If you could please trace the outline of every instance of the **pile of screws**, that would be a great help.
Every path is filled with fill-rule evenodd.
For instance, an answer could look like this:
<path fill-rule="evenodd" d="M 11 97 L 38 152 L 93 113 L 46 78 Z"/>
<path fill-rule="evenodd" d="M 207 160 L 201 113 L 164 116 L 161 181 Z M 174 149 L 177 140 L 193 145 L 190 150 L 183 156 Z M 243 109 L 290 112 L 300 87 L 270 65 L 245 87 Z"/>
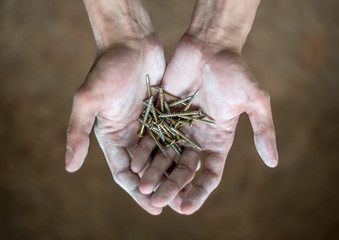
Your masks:
<path fill-rule="evenodd" d="M 163 90 L 163 88 L 150 86 L 149 76 L 146 74 L 146 80 L 148 95 L 148 99 L 143 102 L 146 106 L 145 110 L 143 111 L 139 120 L 142 124 L 141 128 L 138 135 L 139 137 L 143 137 L 145 132 L 145 126 L 149 134 L 153 139 L 161 151 L 166 155 L 165 148 L 170 147 L 179 155 L 183 152 L 179 144 L 180 143 L 189 143 L 199 150 L 202 151 L 201 147 L 190 139 L 178 129 L 181 127 L 187 125 L 193 127 L 195 122 L 199 122 L 209 124 L 215 124 L 211 121 L 205 120 L 206 115 L 202 114 L 201 110 L 189 111 L 192 104 L 196 98 L 199 92 L 199 90 L 192 95 L 184 98 L 179 98 Z M 158 110 L 153 103 L 154 98 L 152 94 L 152 90 L 156 91 L 159 95 L 160 99 L 160 105 Z M 181 111 L 174 112 L 173 109 L 179 106 L 184 106 Z M 166 102 L 166 98 L 170 100 Z"/>

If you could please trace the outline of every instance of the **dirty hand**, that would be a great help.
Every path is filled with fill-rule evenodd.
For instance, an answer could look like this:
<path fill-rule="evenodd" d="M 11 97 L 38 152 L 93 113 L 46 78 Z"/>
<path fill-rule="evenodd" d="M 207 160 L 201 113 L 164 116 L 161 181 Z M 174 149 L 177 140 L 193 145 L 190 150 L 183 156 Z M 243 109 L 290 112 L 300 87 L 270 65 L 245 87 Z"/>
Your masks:
<path fill-rule="evenodd" d="M 166 180 L 162 182 L 161 177 L 170 165 L 175 154 L 172 149 L 168 149 L 166 157 L 159 151 L 142 177 L 139 184 L 140 191 L 145 194 L 152 194 L 151 202 L 154 207 L 163 207 L 169 204 L 174 210 L 184 214 L 191 214 L 200 208 L 210 194 L 220 182 L 227 155 L 231 147 L 239 115 L 244 112 L 248 113 L 253 129 L 256 149 L 266 165 L 274 168 L 278 162 L 275 134 L 271 111 L 269 94 L 263 88 L 248 68 L 241 56 L 241 50 L 249 30 L 242 32 L 230 32 L 225 36 L 238 36 L 233 39 L 223 37 L 219 39 L 216 31 L 212 36 L 204 32 L 203 28 L 196 27 L 196 15 L 192 21 L 192 25 L 179 43 L 173 56 L 166 69 L 162 85 L 165 90 L 176 96 L 185 96 L 192 95 L 198 88 L 200 92 L 194 103 L 193 107 L 198 108 L 215 122 L 215 126 L 196 122 L 192 128 L 185 126 L 182 131 L 194 141 L 200 145 L 207 155 L 200 174 L 194 186 L 190 183 L 194 177 L 201 157 L 201 152 L 189 145 L 185 147 L 178 164 Z M 132 161 L 132 170 L 137 173 L 141 171 L 155 145 L 151 139 L 144 138 L 141 142 Z M 196 11 L 201 10 L 198 1 Z M 200 4 L 206 4 L 202 0 Z"/>
<path fill-rule="evenodd" d="M 136 16 L 130 17 L 126 14 L 130 9 L 122 13 L 107 13 L 109 17 L 104 16 L 105 9 L 123 9 L 129 5 L 122 1 L 96 1 L 86 0 L 85 4 L 94 30 L 98 48 L 98 55 L 84 83 L 75 94 L 67 135 L 66 169 L 70 172 L 78 170 L 84 162 L 89 146 L 89 135 L 93 125 L 96 137 L 105 155 L 115 181 L 127 192 L 132 196 L 139 205 L 151 214 L 159 214 L 163 208 L 151 206 L 150 201 L 150 196 L 142 194 L 138 188 L 140 176 L 130 171 L 130 157 L 140 140 L 137 134 L 140 124 L 138 119 L 143 107 L 142 101 L 146 98 L 147 94 L 145 83 L 145 75 L 150 74 L 151 84 L 159 84 L 165 69 L 165 61 L 163 49 L 151 26 L 147 26 L 150 22 L 138 19 Z M 107 22 L 110 17 L 119 15 L 120 22 L 124 22 L 123 26 L 118 25 L 119 21 Z M 138 25 L 137 20 L 143 21 L 142 27 Z M 144 10 L 140 6 L 132 9 Z M 108 27 L 112 29 L 110 33 L 106 31 Z M 138 17 L 143 14 L 139 13 Z"/>

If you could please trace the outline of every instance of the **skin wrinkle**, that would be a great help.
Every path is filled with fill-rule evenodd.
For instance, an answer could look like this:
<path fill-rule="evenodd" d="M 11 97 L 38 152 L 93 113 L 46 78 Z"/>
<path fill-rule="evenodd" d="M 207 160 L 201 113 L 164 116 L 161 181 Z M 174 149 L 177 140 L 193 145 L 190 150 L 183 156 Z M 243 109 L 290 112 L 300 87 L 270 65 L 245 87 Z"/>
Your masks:
<path fill-rule="evenodd" d="M 112 42 L 123 42 L 135 38 L 141 39 L 153 33 L 154 31 L 147 13 L 142 2 L 134 0 L 119 0 L 115 1 L 95 0 L 84 0 L 97 44 L 99 53 L 110 47 Z"/>
<path fill-rule="evenodd" d="M 198 183 L 194 185 L 195 191 L 199 191 L 203 193 L 204 194 L 200 194 L 203 196 L 203 199 L 200 198 L 200 199 L 196 197 L 197 198 L 190 198 L 191 202 L 192 200 L 195 201 L 204 201 L 207 197 L 209 195 L 209 191 L 207 190 L 205 185 L 201 184 L 198 184 Z"/>
<path fill-rule="evenodd" d="M 114 172 L 115 180 L 119 185 L 125 189 L 125 191 L 135 192 L 133 191 L 137 190 L 138 186 L 137 182 L 127 181 L 129 180 L 125 181 L 127 180 L 125 179 L 130 179 L 125 176 L 131 174 L 129 168 L 127 167 L 128 168 Z"/>
<path fill-rule="evenodd" d="M 192 36 L 194 36 L 204 42 L 213 43 L 217 45 L 226 46 L 230 49 L 240 52 L 245 42 L 254 20 L 255 14 L 261 0 L 236 0 L 238 1 L 230 0 L 218 0 L 212 1 L 198 0 L 195 8 L 190 27 L 187 33 Z"/>
<path fill-rule="evenodd" d="M 231 133 L 226 132 L 226 133 L 221 132 L 216 136 L 211 139 L 209 138 L 212 136 L 208 136 L 205 141 L 204 138 L 202 138 L 201 145 L 205 144 L 205 149 L 211 151 L 220 151 L 220 149 L 224 148 L 226 142 L 227 142 L 232 139 L 233 139 L 234 135 L 234 132 L 229 132 Z M 213 139 L 218 139 L 219 136 L 219 140 L 214 140 L 213 142 Z M 223 138 L 220 138 L 221 137 Z M 223 139 L 225 140 L 222 140 Z"/>
<path fill-rule="evenodd" d="M 170 186 L 171 187 L 167 187 L 166 192 L 168 193 L 174 191 L 179 192 L 181 189 L 177 182 L 171 178 L 168 178 L 166 182 L 166 184 Z M 164 195 L 163 193 L 162 195 Z"/>
<path fill-rule="evenodd" d="M 191 176 L 191 179 L 189 180 L 190 182 L 193 178 L 196 170 L 196 166 L 195 168 L 193 168 L 189 165 L 185 163 L 179 163 L 179 165 L 175 168 L 178 170 L 180 170 L 184 172 L 186 172 L 188 173 L 186 174 Z"/>

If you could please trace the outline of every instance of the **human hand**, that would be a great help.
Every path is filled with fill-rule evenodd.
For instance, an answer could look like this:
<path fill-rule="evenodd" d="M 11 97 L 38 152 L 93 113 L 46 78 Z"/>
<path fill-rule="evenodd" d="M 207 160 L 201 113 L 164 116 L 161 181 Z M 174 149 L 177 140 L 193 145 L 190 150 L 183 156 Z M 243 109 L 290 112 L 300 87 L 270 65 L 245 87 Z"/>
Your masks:
<path fill-rule="evenodd" d="M 200 92 L 195 101 L 196 108 L 200 107 L 203 112 L 215 121 L 216 125 L 208 125 L 196 122 L 194 128 L 186 127 L 184 131 L 207 152 L 207 158 L 195 186 L 183 196 L 180 209 L 184 213 L 189 214 L 197 210 L 220 182 L 226 158 L 233 141 L 236 125 L 240 114 L 246 112 L 249 116 L 253 128 L 255 145 L 259 154 L 268 167 L 273 167 L 277 166 L 278 158 L 269 96 L 249 70 L 239 53 L 226 50 L 215 52 L 186 35 L 178 45 L 177 49 L 166 70 L 162 84 L 163 88 L 176 96 L 185 96 L 193 94 L 199 88 Z M 179 191 L 193 179 L 201 154 L 200 152 L 190 146 L 186 146 L 179 161 L 179 165 L 175 168 L 168 178 L 161 186 L 157 188 L 152 197 L 152 205 L 162 207 L 173 201 Z M 145 193 L 142 189 L 147 189 L 156 185 L 154 181 L 154 172 L 146 171 L 139 184 L 140 190 Z M 151 166 L 156 165 L 159 160 L 155 158 Z"/>
<path fill-rule="evenodd" d="M 162 176 L 170 164 L 174 155 L 173 151 L 169 148 L 167 156 L 159 153 L 155 156 L 151 164 L 142 177 L 139 184 L 140 191 L 145 194 L 152 194 L 151 203 L 157 207 L 163 207 L 169 204 L 176 211 L 186 214 L 191 214 L 200 208 L 209 195 L 217 186 L 221 179 L 226 158 L 233 141 L 236 126 L 240 114 L 246 112 L 249 116 L 254 133 L 254 138 L 256 149 L 267 166 L 274 167 L 278 164 L 278 157 L 269 96 L 248 68 L 241 56 L 241 49 L 246 38 L 240 36 L 238 42 L 228 39 L 224 42 L 219 42 L 201 33 L 197 34 L 191 29 L 180 41 L 172 58 L 167 66 L 162 85 L 165 90 L 176 96 L 187 96 L 192 94 L 200 88 L 200 92 L 194 103 L 196 108 L 201 108 L 202 112 L 215 121 L 215 125 L 208 125 L 196 122 L 194 128 L 183 127 L 183 132 L 200 145 L 207 153 L 207 157 L 202 168 L 201 173 L 194 186 L 190 183 L 194 176 L 201 156 L 200 152 L 188 145 L 184 149 L 178 164 L 166 180 L 158 186 Z M 145 138 L 141 142 L 132 160 L 132 170 L 137 173 L 142 169 L 155 145 L 150 139 Z"/>
<path fill-rule="evenodd" d="M 67 138 L 66 169 L 70 172 L 74 172 L 80 168 L 87 154 L 89 143 L 89 134 L 93 125 L 96 137 L 103 151 L 115 181 L 143 208 L 151 214 L 159 214 L 163 208 L 154 207 L 150 203 L 150 196 L 139 193 L 138 184 L 140 176 L 130 171 L 130 157 L 139 141 L 137 134 L 140 124 L 138 119 L 143 107 L 142 102 L 146 97 L 147 93 L 145 82 L 146 73 L 150 75 L 151 84 L 155 85 L 159 83 L 163 75 L 165 67 L 165 60 L 162 47 L 158 39 L 152 32 L 152 28 L 140 34 L 134 18 L 133 26 L 137 32 L 132 32 L 128 29 L 121 29 L 117 32 L 124 35 L 108 35 L 105 31 L 100 36 L 96 35 L 98 50 L 98 55 L 84 83 L 76 93 L 74 97 L 73 107 L 69 123 Z M 92 19 L 91 16 L 101 16 L 94 13 L 91 5 L 87 5 L 92 24 L 96 34 L 102 30 L 99 19 Z M 93 4 L 100 3 L 105 1 L 98 1 Z"/>

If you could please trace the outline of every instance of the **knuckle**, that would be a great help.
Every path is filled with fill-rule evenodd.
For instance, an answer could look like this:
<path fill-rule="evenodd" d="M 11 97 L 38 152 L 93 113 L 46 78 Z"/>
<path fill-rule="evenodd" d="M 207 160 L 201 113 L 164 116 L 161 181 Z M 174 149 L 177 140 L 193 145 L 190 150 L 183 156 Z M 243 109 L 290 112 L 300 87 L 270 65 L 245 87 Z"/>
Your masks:
<path fill-rule="evenodd" d="M 128 171 L 127 169 L 124 169 L 117 171 L 118 170 L 112 171 L 112 175 L 114 180 L 118 185 L 122 187 L 126 190 L 131 187 L 131 183 L 128 181 L 125 180 L 129 177 L 127 177 Z"/>
<path fill-rule="evenodd" d="M 84 88 L 80 88 L 75 92 L 74 97 L 74 99 L 73 97 L 75 103 L 82 103 L 86 101 L 87 99 L 88 93 L 89 92 L 83 89 Z"/>
<path fill-rule="evenodd" d="M 211 190 L 214 190 L 219 184 L 221 180 L 221 174 L 210 169 L 203 169 L 202 174 L 206 176 L 208 176 L 206 181 L 206 185 L 208 185 Z"/>
<path fill-rule="evenodd" d="M 266 100 L 270 98 L 269 94 L 265 89 L 261 88 L 257 88 L 256 93 L 257 98 L 264 100 Z"/>
<path fill-rule="evenodd" d="M 81 87 L 75 93 L 73 99 L 74 104 L 87 105 L 91 104 L 96 102 L 96 98 L 92 91 L 91 90 L 87 88 Z"/>
<path fill-rule="evenodd" d="M 268 92 L 269 91 L 264 90 L 266 89 L 262 89 L 258 92 L 260 93 L 259 96 L 262 101 L 269 102 L 270 100 L 270 96 Z"/>
<path fill-rule="evenodd" d="M 269 94 L 265 89 L 261 88 L 258 87 L 255 91 L 254 94 L 254 99 L 256 103 L 257 104 L 263 107 L 266 107 L 270 105 L 270 96 Z"/>
<path fill-rule="evenodd" d="M 168 189 L 172 190 L 173 191 L 178 192 L 180 191 L 180 187 L 176 181 L 170 178 L 168 178 L 167 181 L 167 185 Z"/>
<path fill-rule="evenodd" d="M 112 175 L 115 182 L 119 185 L 123 184 L 122 183 L 123 177 L 121 172 L 114 172 Z"/>
<path fill-rule="evenodd" d="M 155 143 L 152 138 L 147 135 L 140 141 L 140 147 L 143 149 L 147 150 L 147 152 L 155 147 Z"/>
<path fill-rule="evenodd" d="M 270 94 L 267 92 L 269 91 L 263 90 L 262 89 L 261 93 L 263 101 L 268 102 L 270 102 Z"/>
<path fill-rule="evenodd" d="M 195 188 L 199 190 L 199 191 L 203 193 L 203 195 L 207 196 L 212 192 L 208 190 L 205 186 L 201 185 L 196 185 Z"/>
<path fill-rule="evenodd" d="M 177 169 L 187 173 L 190 175 L 192 175 L 195 173 L 195 169 L 197 168 L 191 168 L 188 164 L 182 163 L 180 163 L 177 167 Z"/>

